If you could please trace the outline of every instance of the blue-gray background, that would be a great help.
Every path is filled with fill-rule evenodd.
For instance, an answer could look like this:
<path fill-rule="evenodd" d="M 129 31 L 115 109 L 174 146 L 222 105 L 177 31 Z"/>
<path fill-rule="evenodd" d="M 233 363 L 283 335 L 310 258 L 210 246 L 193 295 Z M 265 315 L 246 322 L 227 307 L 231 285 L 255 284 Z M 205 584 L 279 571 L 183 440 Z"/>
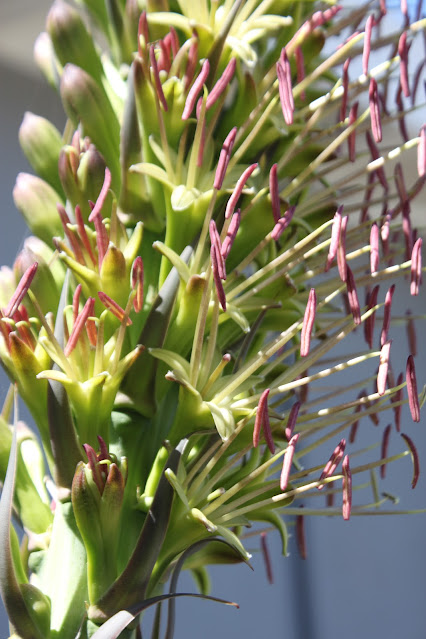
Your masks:
<path fill-rule="evenodd" d="M 367 639 L 375 637 L 421 639 L 426 636 L 426 514 L 407 517 L 386 517 L 354 518 L 348 524 L 339 519 L 314 518 L 306 522 L 309 558 L 304 562 L 299 559 L 292 538 L 289 558 L 280 557 L 278 536 L 273 533 L 268 536 L 276 582 L 272 587 L 267 583 L 263 564 L 257 551 L 258 541 L 252 540 L 254 574 L 246 566 L 218 568 L 212 571 L 214 594 L 240 602 L 240 610 L 194 600 L 179 600 L 176 639 L 214 639 L 218 633 L 225 639 L 241 636 L 256 639 L 267 633 L 288 639 Z M 48 117 L 61 127 L 63 123 L 62 110 L 55 95 L 45 84 L 31 62 L 32 45 L 37 33 L 42 29 L 44 16 L 50 3 L 46 0 L 0 0 L 0 186 L 2 195 L 0 214 L 0 263 L 11 265 L 26 233 L 25 226 L 12 201 L 12 191 L 16 174 L 28 168 L 17 142 L 18 129 L 26 109 Z M 426 471 L 421 477 L 416 491 L 410 491 L 411 466 L 408 457 L 393 467 L 385 487 L 390 492 L 400 494 L 402 507 L 426 507 Z M 406 408 L 403 414 L 403 429 L 415 439 L 424 466 L 426 458 L 425 416 L 420 424 L 413 425 Z M 396 371 L 402 369 L 407 353 L 405 333 L 393 329 L 392 361 Z M 419 353 L 416 358 L 419 380 L 426 380 L 424 326 L 419 337 Z M 398 292 L 399 313 L 403 314 L 411 302 L 404 285 Z M 418 225 L 425 226 L 426 216 L 424 194 L 416 212 Z M 6 616 L 0 618 L 0 639 L 9 637 Z M 426 312 L 424 289 L 416 303 L 416 312 Z M 368 438 L 373 428 L 365 419 L 361 424 L 364 437 Z M 193 590 L 191 579 L 183 577 L 182 590 Z M 7 384 L 3 377 L 0 383 L 0 403 L 6 392 Z M 395 452 L 401 446 L 394 436 Z"/>

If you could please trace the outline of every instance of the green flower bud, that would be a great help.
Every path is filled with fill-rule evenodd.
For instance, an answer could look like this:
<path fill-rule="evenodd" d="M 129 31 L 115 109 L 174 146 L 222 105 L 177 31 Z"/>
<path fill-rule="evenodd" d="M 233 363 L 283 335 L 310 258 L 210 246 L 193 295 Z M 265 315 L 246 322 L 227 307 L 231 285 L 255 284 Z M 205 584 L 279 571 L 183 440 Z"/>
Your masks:
<path fill-rule="evenodd" d="M 34 58 L 37 65 L 50 85 L 55 89 L 57 89 L 61 70 L 57 61 L 55 55 L 52 43 L 48 33 L 42 32 L 36 40 L 34 47 Z"/>
<path fill-rule="evenodd" d="M 25 243 L 24 248 L 18 255 L 14 264 L 14 273 L 18 282 L 25 272 L 34 262 L 38 263 L 37 271 L 31 284 L 31 289 L 45 314 L 51 309 L 57 307 L 60 294 L 60 290 L 54 278 L 50 265 L 43 258 L 40 254 L 35 254 L 31 248 L 31 243 L 36 250 L 37 248 L 37 240 L 43 246 L 43 242 L 37 238 L 33 238 L 36 242 Z M 29 302 L 26 306 L 29 312 L 31 312 L 31 303 Z M 63 269 L 61 269 L 63 275 Z"/>
<path fill-rule="evenodd" d="M 61 0 L 56 0 L 51 8 L 47 17 L 46 27 L 52 41 L 55 52 L 58 59 L 64 67 L 69 61 L 81 68 L 92 76 L 97 82 L 101 82 L 103 75 L 103 70 L 99 55 L 93 43 L 92 37 L 87 30 L 85 25 L 78 12 L 73 8 Z"/>
<path fill-rule="evenodd" d="M 68 145 L 63 148 L 59 156 L 58 167 L 59 174 L 62 186 L 66 194 L 67 198 L 71 203 L 74 209 L 76 205 L 80 206 L 84 220 L 87 221 L 91 211 L 88 201 L 96 201 L 103 184 L 105 172 L 105 161 L 94 145 L 90 144 L 88 149 L 78 154 L 74 146 Z"/>
<path fill-rule="evenodd" d="M 82 69 L 72 64 L 67 64 L 62 75 L 60 89 L 64 107 L 69 117 L 76 124 L 81 123 L 85 135 L 89 136 L 103 156 L 112 174 L 113 191 L 120 192 L 120 166 L 117 152 L 120 136 L 118 119 L 103 88 L 95 82 L 91 76 Z"/>
<path fill-rule="evenodd" d="M 42 636 L 49 637 L 50 632 L 51 607 L 49 598 L 45 595 L 37 588 L 31 584 L 25 583 L 20 586 L 22 596 L 28 611 L 36 626 L 41 632 Z"/>
<path fill-rule="evenodd" d="M 54 125 L 44 118 L 36 115 L 30 112 L 26 112 L 23 121 L 19 130 L 19 139 L 21 147 L 27 159 L 32 167 L 39 176 L 46 181 L 60 194 L 62 194 L 62 189 L 58 174 L 58 163 L 59 155 L 62 145 L 62 139 L 61 135 Z"/>
<path fill-rule="evenodd" d="M 100 274 L 101 286 L 101 290 L 116 301 L 120 306 L 125 307 L 127 302 L 130 290 L 128 271 L 123 253 L 111 243 L 110 243 L 101 265 Z"/>
<path fill-rule="evenodd" d="M 57 203 L 62 201 L 61 196 L 45 181 L 35 176 L 25 173 L 19 173 L 16 182 L 13 192 L 14 203 L 23 216 L 25 220 L 32 232 L 48 244 L 51 245 L 53 236 L 58 235 L 62 233 L 62 228 L 59 216 L 56 207 Z"/>

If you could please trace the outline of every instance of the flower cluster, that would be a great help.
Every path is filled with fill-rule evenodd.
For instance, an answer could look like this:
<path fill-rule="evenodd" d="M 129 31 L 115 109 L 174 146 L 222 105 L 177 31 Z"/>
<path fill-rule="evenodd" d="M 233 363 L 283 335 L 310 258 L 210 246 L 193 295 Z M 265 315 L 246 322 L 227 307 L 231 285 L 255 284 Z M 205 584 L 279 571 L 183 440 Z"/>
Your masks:
<path fill-rule="evenodd" d="M 265 532 L 275 527 L 287 554 L 288 524 L 294 524 L 303 557 L 303 517 L 310 514 L 340 515 L 346 520 L 390 500 L 377 489 L 390 463 L 411 454 L 414 489 L 419 475 L 419 461 L 412 435 L 402 431 L 399 453 L 388 455 L 391 431 L 401 432 L 401 408 L 408 403 L 413 422 L 419 422 L 424 395 L 417 391 L 413 327 L 409 315 L 410 351 L 403 372 L 392 368 L 392 306 L 397 284 L 408 287 L 415 303 L 422 281 L 422 240 L 411 225 L 411 204 L 426 182 L 426 125 L 414 139 L 406 132 L 405 113 L 414 108 L 424 62 L 412 78 L 408 72 L 409 47 L 426 22 L 420 15 L 411 23 L 403 6 L 403 27 L 386 38 L 380 30 L 387 3 L 368 3 L 352 13 L 332 2 L 316 11 L 315 3 L 299 3 L 265 2 L 162 3 L 158 11 L 139 2 L 80 1 L 86 12 L 56 0 L 47 18 L 47 30 L 36 43 L 36 60 L 50 83 L 60 94 L 68 119 L 63 135 L 45 119 L 26 113 L 19 142 L 38 177 L 19 174 L 13 197 L 33 233 L 12 270 L 3 269 L 0 278 L 0 356 L 5 369 L 33 416 L 42 444 L 16 420 L 13 427 L 1 421 L 0 477 L 5 482 L 0 507 L 0 587 L 15 634 L 23 639 L 125 636 L 140 637 L 139 616 L 149 606 L 169 600 L 168 637 L 173 626 L 177 578 L 182 568 L 192 570 L 204 596 L 208 563 L 250 561 L 243 539 L 252 522 L 261 522 L 261 544 L 270 574 Z M 366 457 L 357 431 L 361 421 L 377 424 L 391 410 L 395 420 L 381 432 L 376 458 Z M 20 553 L 10 518 L 13 510 L 25 530 L 28 551 Z M 404 157 L 417 152 L 418 174 L 405 181 Z M 385 144 L 386 129 L 398 123 L 402 141 L 393 149 Z M 319 463 L 303 463 L 308 453 L 328 451 Z M 344 372 L 357 366 L 359 382 L 349 385 Z M 335 35 L 340 42 L 332 54 L 323 48 Z M 382 54 L 382 60 L 373 67 L 370 51 Z M 326 506 L 319 509 L 314 499 L 325 494 Z M 347 344 L 352 354 L 341 356 L 340 344 Z M 1 415 L 11 414 L 10 396 Z M 320 383 L 331 378 L 327 393 Z"/>

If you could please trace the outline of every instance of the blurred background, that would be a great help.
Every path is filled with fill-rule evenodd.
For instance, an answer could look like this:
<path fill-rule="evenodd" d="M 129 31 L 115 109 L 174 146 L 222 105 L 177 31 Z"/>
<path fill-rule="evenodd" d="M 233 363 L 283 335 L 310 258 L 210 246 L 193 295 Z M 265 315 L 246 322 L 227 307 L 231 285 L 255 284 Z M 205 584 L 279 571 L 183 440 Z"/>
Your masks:
<path fill-rule="evenodd" d="M 290 557 L 282 557 L 277 533 L 267 535 L 272 559 L 275 585 L 268 584 L 257 537 L 248 540 L 247 545 L 253 552 L 254 573 L 246 566 L 220 567 L 212 571 L 212 594 L 239 602 L 239 610 L 208 602 L 180 599 L 177 604 L 176 639 L 215 639 L 218 632 L 225 639 L 239 636 L 256 639 L 266 633 L 289 639 L 369 639 L 374 637 L 423 639 L 426 635 L 426 515 L 353 517 L 349 523 L 337 518 L 311 518 L 306 521 L 308 560 L 302 561 L 298 556 L 294 536 L 290 541 Z M 30 170 L 18 145 L 18 130 L 25 111 L 31 111 L 49 118 L 61 129 L 65 120 L 58 98 L 46 84 L 31 59 L 34 39 L 43 28 L 45 16 L 51 3 L 47 0 L 0 0 L 0 185 L 2 197 L 0 215 L 0 263 L 11 266 L 26 236 L 25 226 L 13 203 L 12 192 L 17 172 Z M 408 456 L 392 467 L 382 488 L 401 497 L 400 508 L 426 508 L 426 471 L 422 474 L 415 491 L 411 491 L 411 463 Z M 424 286 L 418 299 L 409 298 L 408 282 L 403 282 L 394 299 L 394 315 L 403 315 L 408 307 L 413 307 L 415 314 L 426 314 L 426 298 Z M 426 420 L 424 412 L 421 423 L 413 425 L 407 408 L 403 408 L 402 429 L 415 440 L 423 467 L 426 459 Z M 404 368 L 408 350 L 405 328 L 392 324 L 392 363 L 396 374 Z M 418 333 L 417 376 L 423 383 L 426 379 L 425 322 Z M 416 202 L 416 222 L 424 236 L 426 221 L 425 193 Z M 378 432 L 365 418 L 361 423 L 359 436 L 375 441 Z M 394 20 L 400 21 L 399 2 L 388 2 L 389 13 L 386 24 L 391 28 Z M 0 639 L 9 637 L 7 621 L 1 606 Z M 410 134 L 416 135 L 424 119 L 424 113 L 415 115 Z M 195 591 L 190 578 L 183 576 L 180 591 Z M 0 403 L 5 396 L 8 384 L 3 374 L 0 380 Z M 418 50 L 409 54 L 418 61 L 424 52 L 422 43 Z M 390 454 L 402 448 L 394 435 Z M 398 145 L 398 132 L 388 131 Z M 414 153 L 411 171 L 416 170 Z"/>

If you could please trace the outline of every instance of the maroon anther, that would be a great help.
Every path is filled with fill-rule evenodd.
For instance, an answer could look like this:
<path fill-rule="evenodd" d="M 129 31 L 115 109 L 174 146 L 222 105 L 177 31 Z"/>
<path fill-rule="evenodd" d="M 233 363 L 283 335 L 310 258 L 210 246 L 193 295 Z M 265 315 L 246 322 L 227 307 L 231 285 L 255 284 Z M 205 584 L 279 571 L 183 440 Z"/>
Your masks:
<path fill-rule="evenodd" d="M 274 454 L 275 450 L 275 446 L 272 438 L 268 410 L 268 398 L 270 390 L 268 387 L 262 394 L 259 400 L 256 415 L 253 433 L 253 446 L 256 447 L 259 445 L 261 429 L 263 429 L 265 440 L 271 453 Z"/>
<path fill-rule="evenodd" d="M 371 78 L 370 82 L 369 91 L 369 100 L 370 112 L 371 126 L 374 138 L 377 144 L 382 141 L 382 131 L 380 111 L 380 102 L 378 96 L 378 89 L 377 82 L 375 78 Z"/>
<path fill-rule="evenodd" d="M 395 419 L 395 424 L 397 432 L 400 432 L 400 428 L 401 416 L 402 405 L 396 405 L 393 407 Z M 396 404 L 402 401 L 403 397 L 403 388 L 400 388 L 393 397 L 392 401 Z M 403 382 L 403 373 L 401 372 L 398 376 L 396 386 L 400 386 Z"/>
<path fill-rule="evenodd" d="M 426 125 L 423 125 L 420 131 L 418 144 L 417 149 L 417 168 L 419 177 L 424 177 L 426 174 Z"/>
<path fill-rule="evenodd" d="M 299 83 L 303 81 L 305 77 L 305 69 L 304 58 L 302 49 L 299 45 L 295 50 L 296 71 L 297 73 L 297 82 Z M 306 99 L 306 92 L 303 90 L 300 94 L 301 101 Z"/>
<path fill-rule="evenodd" d="M 269 583 L 272 584 L 274 583 L 272 564 L 271 560 L 268 546 L 267 541 L 267 533 L 262 531 L 260 538 L 261 548 L 266 570 L 267 578 Z"/>
<path fill-rule="evenodd" d="M 337 258 L 338 270 L 340 278 L 342 282 L 346 282 L 347 278 L 347 270 L 348 268 L 346 260 L 346 232 L 348 221 L 348 216 L 344 216 L 341 221 L 339 239 L 337 253 Z"/>
<path fill-rule="evenodd" d="M 417 385 L 416 374 L 413 356 L 410 354 L 407 360 L 406 369 L 406 377 L 407 391 L 409 402 L 409 406 L 412 418 L 414 422 L 420 422 L 420 407 L 418 395 L 417 390 Z"/>
<path fill-rule="evenodd" d="M 342 468 L 343 478 L 342 482 L 343 488 L 343 498 L 342 511 L 343 519 L 346 520 L 350 519 L 352 503 L 352 477 L 350 467 L 349 458 L 347 454 L 342 463 Z"/>
<path fill-rule="evenodd" d="M 280 489 L 284 492 L 287 488 L 296 445 L 298 440 L 300 436 L 300 433 L 296 433 L 298 434 L 293 435 L 288 443 L 284 456 L 282 469 L 280 477 Z"/>
<path fill-rule="evenodd" d="M 232 150 L 235 140 L 237 132 L 237 127 L 233 127 L 224 142 L 221 150 L 217 167 L 215 175 L 214 186 L 215 189 L 220 190 L 222 187 L 226 172 L 230 159 Z"/>
<path fill-rule="evenodd" d="M 209 74 L 210 68 L 209 60 L 207 58 L 203 64 L 199 74 L 195 80 L 189 92 L 186 99 L 184 109 L 182 115 L 182 120 L 185 120 L 189 118 L 192 112 L 196 102 L 199 94 L 202 89 Z"/>
<path fill-rule="evenodd" d="M 348 98 L 349 76 L 348 72 L 349 66 L 351 59 L 347 58 L 343 65 L 342 84 L 343 90 L 343 94 L 340 109 L 340 121 L 343 122 L 346 117 Z"/>
<path fill-rule="evenodd" d="M 392 340 L 388 340 L 381 348 L 380 355 L 380 361 L 377 376 L 377 391 L 380 396 L 384 395 L 386 388 L 388 373 L 390 355 L 390 351 Z"/>
<path fill-rule="evenodd" d="M 383 433 L 382 441 L 381 446 L 381 460 L 383 461 L 387 456 L 390 436 L 391 428 L 391 424 L 388 424 Z M 382 479 L 385 479 L 386 473 L 386 464 L 382 464 L 380 468 L 380 475 Z"/>
<path fill-rule="evenodd" d="M 96 258 L 94 253 L 84 225 L 84 220 L 82 215 L 80 206 L 76 204 L 75 211 L 75 215 L 79 237 L 90 259 L 95 266 L 96 264 Z"/>
<path fill-rule="evenodd" d="M 419 292 L 419 287 L 421 283 L 422 273 L 422 256 L 421 252 L 423 239 L 419 237 L 414 244 L 412 251 L 411 258 L 411 275 L 410 292 L 412 296 L 417 296 Z"/>
<path fill-rule="evenodd" d="M 230 83 L 234 75 L 236 67 L 236 58 L 231 58 L 231 59 L 223 72 L 221 76 L 215 84 L 207 98 L 206 105 L 206 110 L 208 110 L 214 105 Z"/>
<path fill-rule="evenodd" d="M 219 233 L 218 232 L 215 221 L 211 219 L 209 226 L 209 230 L 211 245 L 215 252 L 216 258 L 217 267 L 219 276 L 222 280 L 226 280 L 226 270 L 224 257 L 222 255 L 222 250 Z"/>
<path fill-rule="evenodd" d="M 233 215 L 224 240 L 222 245 L 221 252 L 223 259 L 226 260 L 228 256 L 233 244 L 238 231 L 241 220 L 241 214 L 239 208 Z"/>
<path fill-rule="evenodd" d="M 369 58 L 371 50 L 371 41 L 372 31 L 374 24 L 374 16 L 372 13 L 367 19 L 365 27 L 364 45 L 362 59 L 362 68 L 364 75 L 368 75 L 368 68 Z"/>
<path fill-rule="evenodd" d="M 348 152 L 350 162 L 355 162 L 356 158 L 356 128 L 348 135 Z M 350 109 L 348 121 L 348 126 L 352 125 L 356 122 L 358 115 L 358 107 L 359 103 L 355 102 Z"/>
<path fill-rule="evenodd" d="M 283 49 L 279 60 L 276 65 L 277 76 L 278 80 L 280 101 L 285 123 L 289 125 L 293 124 L 294 102 L 292 89 L 291 72 L 290 65 L 285 48 Z"/>
<path fill-rule="evenodd" d="M 355 280 L 352 271 L 348 265 L 347 267 L 346 284 L 347 288 L 347 292 L 350 309 L 352 313 L 353 319 L 355 324 L 358 325 L 361 323 L 360 307 L 356 287 Z"/>
<path fill-rule="evenodd" d="M 225 212 L 225 219 L 229 219 L 233 214 L 238 200 L 240 196 L 247 181 L 253 172 L 257 167 L 259 163 L 254 163 L 246 168 L 238 180 L 235 187 L 233 192 L 230 197 L 227 204 Z"/>
<path fill-rule="evenodd" d="M 357 419 L 352 424 L 349 433 L 349 443 L 352 444 L 356 441 L 355 440 L 359 424 L 360 419 L 359 418 Z M 362 404 L 358 404 L 355 409 L 354 413 L 358 415 L 361 411 Z"/>
<path fill-rule="evenodd" d="M 398 45 L 398 52 L 400 59 L 400 78 L 401 88 L 406 98 L 410 96 L 409 80 L 408 71 L 408 53 L 407 36 L 407 32 L 403 32 L 400 37 Z"/>
<path fill-rule="evenodd" d="M 78 315 L 75 322 L 74 322 L 72 330 L 64 350 L 65 355 L 67 358 L 77 345 L 78 340 L 89 317 L 93 315 L 94 311 L 95 299 L 90 297 L 89 297 L 86 302 L 82 310 Z"/>
<path fill-rule="evenodd" d="M 386 294 L 384 308 L 384 316 L 382 329 L 381 334 L 380 343 L 382 347 L 388 339 L 388 334 L 390 325 L 392 301 L 395 289 L 395 283 L 389 289 Z"/>
<path fill-rule="evenodd" d="M 134 260 L 131 271 L 131 280 L 132 288 L 136 293 L 133 302 L 133 306 L 136 313 L 139 313 L 142 309 L 143 305 L 144 291 L 144 269 L 142 257 L 138 256 Z"/>
<path fill-rule="evenodd" d="M 309 352 L 312 333 L 315 320 L 316 310 L 316 303 L 317 303 L 315 290 L 313 287 L 310 291 L 307 304 L 305 311 L 301 333 L 300 348 L 300 356 L 303 357 L 307 356 Z"/>
<path fill-rule="evenodd" d="M 73 324 L 74 324 L 77 318 L 79 311 L 79 304 L 82 287 L 82 285 L 78 284 L 73 295 L 73 300 L 72 304 L 73 312 Z"/>
<path fill-rule="evenodd" d="M 337 210 L 334 216 L 332 225 L 331 234 L 331 238 L 328 255 L 325 266 L 325 271 L 327 272 L 331 266 L 332 263 L 337 254 L 340 237 L 341 229 L 342 217 L 343 205 L 340 205 Z"/>
<path fill-rule="evenodd" d="M 411 485 L 413 490 L 416 486 L 420 473 L 419 455 L 413 441 L 407 434 L 401 433 L 401 436 L 405 441 L 409 448 L 411 454 L 413 465 L 413 474 L 412 481 Z"/>
<path fill-rule="evenodd" d="M 126 314 L 124 309 L 108 295 L 102 291 L 98 291 L 98 296 L 103 305 L 118 319 L 119 319 L 121 323 L 124 319 Z M 126 325 L 128 326 L 132 324 L 132 320 L 128 317 L 126 319 Z"/>
<path fill-rule="evenodd" d="M 192 82 L 195 71 L 198 61 L 198 40 L 195 39 L 191 44 L 188 53 L 188 59 L 185 71 L 184 78 L 184 91 L 187 91 Z"/>
<path fill-rule="evenodd" d="M 168 107 L 166 99 L 163 90 L 160 77 L 159 72 L 158 66 L 155 54 L 155 48 L 153 44 L 149 47 L 149 55 L 152 72 L 153 74 L 156 93 L 159 101 L 163 107 L 164 111 L 168 112 Z"/>
<path fill-rule="evenodd" d="M 80 263 L 84 263 L 84 259 L 83 255 L 82 250 L 73 232 L 72 233 L 69 226 L 70 224 L 70 220 L 63 205 L 57 202 L 57 210 L 59 214 L 64 232 L 74 253 L 76 260 Z"/>
<path fill-rule="evenodd" d="M 372 348 L 373 344 L 374 329 L 376 312 L 374 311 L 371 315 L 367 317 L 364 323 L 364 336 L 367 343 L 370 348 Z M 375 307 L 377 303 L 379 289 L 379 285 L 376 285 L 371 292 L 367 293 L 366 298 L 366 304 L 369 310 Z"/>
<path fill-rule="evenodd" d="M 377 273 L 379 266 L 379 229 L 377 223 L 374 222 L 371 228 L 370 235 L 370 268 L 371 274 Z"/>
<path fill-rule="evenodd" d="M 210 251 L 212 267 L 214 281 L 219 302 L 223 310 L 226 311 L 226 298 L 221 279 L 219 274 L 218 259 L 216 251 L 214 246 L 211 246 L 211 251 Z"/>
<path fill-rule="evenodd" d="M 326 478 L 331 477 L 334 473 L 340 462 L 344 454 L 345 449 L 346 445 L 346 440 L 342 439 L 334 450 L 322 472 L 319 480 L 320 482 Z M 318 486 L 319 491 L 324 488 L 324 484 Z"/>
<path fill-rule="evenodd" d="M 275 223 L 276 223 L 280 220 L 281 216 L 280 202 L 278 181 L 277 170 L 277 164 L 275 163 L 271 168 L 269 176 L 269 187 L 271 200 L 272 210 L 273 215 Z"/>
<path fill-rule="evenodd" d="M 141 43 L 141 36 L 144 40 L 144 45 L 146 49 L 150 39 L 149 35 L 149 31 L 146 11 L 143 11 L 140 16 L 138 26 L 138 53 L 139 57 L 143 58 L 144 54 Z"/>
<path fill-rule="evenodd" d="M 278 221 L 271 232 L 271 237 L 274 241 L 278 241 L 284 231 L 289 225 L 294 215 L 296 208 L 293 204 Z"/>
<path fill-rule="evenodd" d="M 285 430 L 285 436 L 288 442 L 291 439 L 296 423 L 301 404 L 299 401 L 294 403 L 290 411 Z"/>
<path fill-rule="evenodd" d="M 12 317 L 18 309 L 21 303 L 28 291 L 30 287 L 38 267 L 38 263 L 36 262 L 28 268 L 24 273 L 20 280 L 15 292 L 6 308 L 3 312 L 3 317 Z"/>

